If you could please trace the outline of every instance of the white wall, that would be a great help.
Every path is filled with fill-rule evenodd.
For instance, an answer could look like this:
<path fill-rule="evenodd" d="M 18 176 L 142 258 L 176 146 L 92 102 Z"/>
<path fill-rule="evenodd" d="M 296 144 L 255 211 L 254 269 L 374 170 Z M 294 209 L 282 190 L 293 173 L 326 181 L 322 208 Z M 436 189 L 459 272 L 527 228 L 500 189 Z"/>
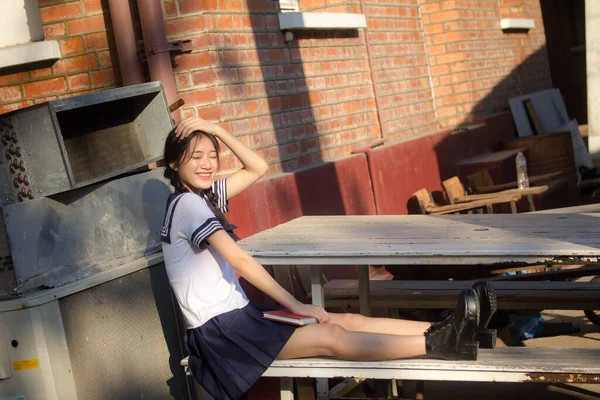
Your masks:
<path fill-rule="evenodd" d="M 3 47 L 43 40 L 44 36 L 38 4 L 38 0 L 0 0 L 0 47 Z"/>
<path fill-rule="evenodd" d="M 600 159 L 600 0 L 585 0 L 586 45 L 587 92 L 588 116 L 588 139 L 589 151 L 593 159 Z"/>

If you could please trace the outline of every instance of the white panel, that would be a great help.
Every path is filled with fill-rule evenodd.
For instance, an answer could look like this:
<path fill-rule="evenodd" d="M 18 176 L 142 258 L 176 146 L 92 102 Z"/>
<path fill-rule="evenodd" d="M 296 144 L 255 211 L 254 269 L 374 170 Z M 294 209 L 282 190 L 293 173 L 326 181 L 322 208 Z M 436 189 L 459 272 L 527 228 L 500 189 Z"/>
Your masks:
<path fill-rule="evenodd" d="M 279 0 L 280 8 L 281 12 L 297 11 L 295 12 L 299 11 L 299 9 L 298 0 Z"/>
<path fill-rule="evenodd" d="M 542 130 L 545 133 L 551 132 L 560 126 L 569 122 L 568 115 L 559 89 L 548 89 L 545 90 L 509 99 L 509 103 L 519 137 L 533 136 L 532 128 L 527 115 L 523 101 L 527 99 L 531 100 L 533 108 L 539 121 Z"/>
<path fill-rule="evenodd" d="M 500 24 L 502 30 L 513 29 L 531 29 L 535 28 L 535 24 L 533 19 L 508 18 L 503 18 L 505 19 L 501 19 Z"/>
<path fill-rule="evenodd" d="M 279 13 L 280 30 L 324 29 L 357 29 L 366 27 L 366 18 L 364 14 L 344 13 L 312 12 L 287 12 L 283 13 Z"/>
<path fill-rule="evenodd" d="M 554 130 L 554 132 L 570 131 L 576 167 L 585 166 L 589 168 L 593 168 L 594 164 L 587 149 L 583 139 L 579 130 L 577 120 L 573 119 L 566 124 L 562 125 Z M 581 175 L 577 169 L 578 180 L 581 181 Z"/>
<path fill-rule="evenodd" d="M 0 3 L 0 48 L 3 47 L 26 43 L 33 41 L 43 40 L 44 37 L 40 13 L 38 6 L 38 0 L 2 0 Z"/>
<path fill-rule="evenodd" d="M 600 159 L 600 25 L 597 20 L 600 15 L 600 1 L 594 0 L 587 0 L 585 3 L 585 32 L 586 40 L 585 47 L 587 86 L 588 135 L 588 145 L 589 151 L 593 159 Z"/>
<path fill-rule="evenodd" d="M 61 58 L 60 48 L 57 41 L 51 40 L 47 41 L 36 42 L 10 47 L 0 48 L 0 68 L 22 65 L 42 61 L 53 60 L 57 60 Z"/>
<path fill-rule="evenodd" d="M 2 331 L 2 326 L 0 326 L 0 380 L 10 378 L 12 375 L 12 369 L 10 357 L 8 351 L 8 344 L 6 336 Z"/>
<path fill-rule="evenodd" d="M 8 347 L 12 377 L 0 381 L 0 399 L 22 396 L 26 399 L 47 400 L 77 400 L 67 346 L 57 300 L 38 307 L 0 313 L 0 324 L 5 341 Z M 16 347 L 11 345 L 12 340 L 18 343 Z"/>

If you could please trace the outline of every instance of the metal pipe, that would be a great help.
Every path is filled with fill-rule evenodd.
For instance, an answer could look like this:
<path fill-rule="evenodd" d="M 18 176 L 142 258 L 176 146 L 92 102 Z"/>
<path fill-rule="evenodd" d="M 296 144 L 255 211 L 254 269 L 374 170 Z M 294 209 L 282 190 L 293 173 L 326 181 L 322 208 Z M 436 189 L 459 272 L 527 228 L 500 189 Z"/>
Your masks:
<path fill-rule="evenodd" d="M 161 81 L 169 104 L 175 103 L 178 99 L 174 74 L 171 61 L 170 50 L 172 46 L 167 40 L 160 0 L 137 0 L 138 7 L 142 31 L 150 75 L 151 81 Z M 180 113 L 178 109 L 171 115 L 177 124 L 180 119 Z"/>
<path fill-rule="evenodd" d="M 137 49 L 132 17 L 128 1 L 116 0 L 108 0 L 112 24 L 116 45 L 123 86 L 126 86 L 144 83 L 146 79 L 143 66 L 137 55 Z"/>
<path fill-rule="evenodd" d="M 375 80 L 375 75 L 373 67 L 372 49 L 369 36 L 368 22 L 367 25 L 364 29 L 365 41 L 369 66 L 370 73 L 371 77 L 377 111 L 377 115 L 378 123 L 380 128 L 381 138 L 385 139 L 387 135 L 384 131 L 383 124 L 384 120 L 382 115 L 383 111 L 380 104 L 380 97 L 378 88 L 377 84 Z M 360 9 L 362 14 L 366 16 L 365 9 L 364 0 L 360 0 Z"/>

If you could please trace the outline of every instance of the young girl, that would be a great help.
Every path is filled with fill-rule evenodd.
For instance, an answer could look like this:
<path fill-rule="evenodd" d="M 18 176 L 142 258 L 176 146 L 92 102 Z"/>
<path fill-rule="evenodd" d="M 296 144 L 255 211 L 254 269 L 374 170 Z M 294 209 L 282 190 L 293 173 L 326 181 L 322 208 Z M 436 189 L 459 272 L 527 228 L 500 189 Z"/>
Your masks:
<path fill-rule="evenodd" d="M 166 167 L 165 175 L 176 190 L 168 200 L 162 236 L 164 258 L 170 283 L 186 320 L 190 369 L 201 385 L 216 399 L 239 399 L 275 360 L 319 356 L 326 356 L 349 360 L 388 360 L 421 356 L 449 359 L 477 359 L 477 333 L 485 327 L 495 308 L 493 294 L 488 287 L 466 290 L 459 297 L 456 312 L 439 324 L 394 319 L 368 318 L 360 315 L 329 313 L 321 307 L 299 302 L 276 282 L 263 267 L 237 245 L 232 227 L 222 213 L 228 211 L 228 200 L 253 184 L 269 170 L 266 162 L 232 135 L 216 125 L 195 117 L 182 122 L 167 136 L 164 155 Z M 249 302 L 238 281 L 236 273 L 295 314 L 318 318 L 319 324 L 297 327 L 262 319 L 263 308 Z M 224 142 L 244 166 L 226 179 L 214 180 L 219 166 L 219 144 L 217 138 Z M 487 315 L 480 315 L 480 302 Z"/>

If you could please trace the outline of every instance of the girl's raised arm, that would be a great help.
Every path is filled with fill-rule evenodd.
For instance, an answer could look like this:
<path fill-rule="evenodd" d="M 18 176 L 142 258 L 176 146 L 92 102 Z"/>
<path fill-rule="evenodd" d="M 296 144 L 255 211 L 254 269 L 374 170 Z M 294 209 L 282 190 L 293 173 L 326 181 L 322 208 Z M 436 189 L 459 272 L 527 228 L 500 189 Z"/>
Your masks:
<path fill-rule="evenodd" d="M 203 120 L 197 117 L 191 117 L 181 122 L 176 128 L 176 136 L 182 139 L 194 131 L 199 130 L 213 135 L 222 140 L 225 145 L 229 148 L 242 163 L 243 168 L 239 170 L 227 178 L 227 198 L 230 199 L 244 190 L 260 179 L 268 170 L 268 164 L 255 152 L 245 145 L 230 133 L 216 124 Z"/>

